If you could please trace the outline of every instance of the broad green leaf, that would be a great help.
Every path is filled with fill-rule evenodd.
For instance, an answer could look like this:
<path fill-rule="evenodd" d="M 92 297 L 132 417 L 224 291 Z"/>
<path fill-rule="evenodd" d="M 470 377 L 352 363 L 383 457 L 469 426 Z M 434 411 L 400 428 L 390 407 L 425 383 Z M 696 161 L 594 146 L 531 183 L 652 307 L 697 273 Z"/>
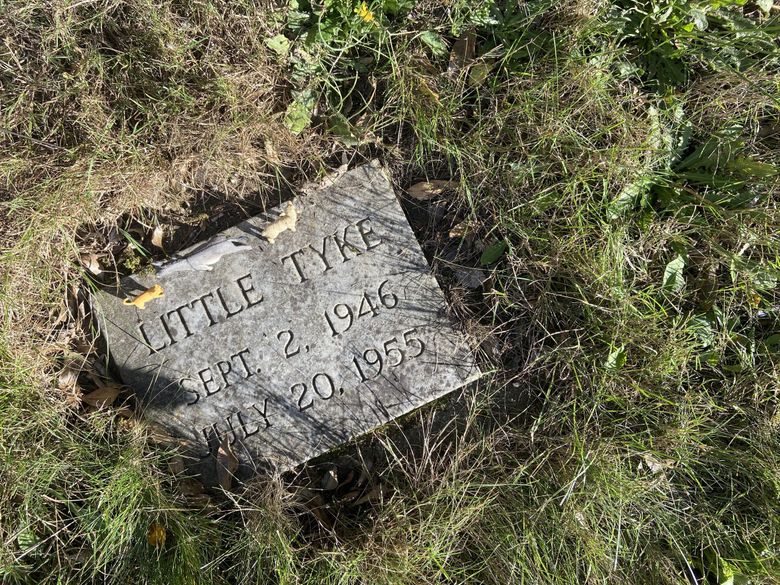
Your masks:
<path fill-rule="evenodd" d="M 714 367 L 720 365 L 720 356 L 719 352 L 714 350 L 710 350 L 702 353 L 700 357 L 701 362 L 710 366 Z"/>
<path fill-rule="evenodd" d="M 613 220 L 618 219 L 625 216 L 635 209 L 642 196 L 648 192 L 653 183 L 652 177 L 648 175 L 644 175 L 626 185 L 610 203 L 607 208 L 607 213 L 608 219 Z"/>
<path fill-rule="evenodd" d="M 267 47 L 282 57 L 284 57 L 289 53 L 290 45 L 290 41 L 283 34 L 278 34 L 273 37 L 265 39 L 265 43 Z"/>
<path fill-rule="evenodd" d="M 750 272 L 751 280 L 755 288 L 759 290 L 772 290 L 778 285 L 778 275 L 770 269 L 764 268 L 758 268 Z"/>
<path fill-rule="evenodd" d="M 300 32 L 302 28 L 306 25 L 310 17 L 309 13 L 293 10 L 287 11 L 287 26 L 291 31 L 296 32 Z"/>
<path fill-rule="evenodd" d="M 774 4 L 774 0 L 756 0 L 756 4 L 763 13 L 769 14 Z"/>
<path fill-rule="evenodd" d="M 769 348 L 774 348 L 780 346 L 780 333 L 776 333 L 769 336 L 764 340 L 764 344 Z"/>
<path fill-rule="evenodd" d="M 757 161 L 749 157 L 738 157 L 727 164 L 727 169 L 737 172 L 756 177 L 772 177 L 780 173 L 780 169 L 773 164 Z"/>
<path fill-rule="evenodd" d="M 694 26 L 700 31 L 705 31 L 708 27 L 708 20 L 705 12 L 700 9 L 696 8 L 691 8 L 688 15 L 692 18 Z"/>
<path fill-rule="evenodd" d="M 486 248 L 483 252 L 480 259 L 480 265 L 489 265 L 495 263 L 503 254 L 507 248 L 507 243 L 503 239 Z"/>
<path fill-rule="evenodd" d="M 625 351 L 625 346 L 621 346 L 619 347 L 614 347 L 607 357 L 604 363 L 605 369 L 609 371 L 614 372 L 622 368 L 625 364 L 627 360 L 627 355 Z"/>
<path fill-rule="evenodd" d="M 304 130 L 310 123 L 313 110 L 316 105 L 316 98 L 313 91 L 309 90 L 305 90 L 296 94 L 294 100 L 289 104 L 284 117 L 284 124 L 292 133 L 297 134 Z"/>
<path fill-rule="evenodd" d="M 468 74 L 468 78 L 469 84 L 473 87 L 482 86 L 488 78 L 492 67 L 492 65 L 488 63 L 479 61 L 481 62 L 474 63 L 470 68 Z"/>
<path fill-rule="evenodd" d="M 675 292 L 679 292 L 685 285 L 685 281 L 683 273 L 686 265 L 686 258 L 682 255 L 678 254 L 674 259 L 667 264 L 664 272 L 663 283 L 663 288 L 668 291 Z"/>
<path fill-rule="evenodd" d="M 693 332 L 703 347 L 709 347 L 715 342 L 715 333 L 710 320 L 705 314 L 699 314 L 692 317 L 690 323 L 690 328 Z"/>
<path fill-rule="evenodd" d="M 402 7 L 401 3 L 397 0 L 384 0 L 382 7 L 384 12 L 388 14 L 393 15 L 397 14 L 401 11 Z"/>
<path fill-rule="evenodd" d="M 678 172 L 690 169 L 697 169 L 714 170 L 719 164 L 726 164 L 733 159 L 735 152 L 744 145 L 741 137 L 742 125 L 734 123 L 721 129 L 699 146 L 689 155 L 674 167 Z"/>
<path fill-rule="evenodd" d="M 40 543 L 39 539 L 30 527 L 26 527 L 17 534 L 17 543 L 20 549 L 25 552 L 28 552 Z"/>
<path fill-rule="evenodd" d="M 421 41 L 427 45 L 435 56 L 443 56 L 448 55 L 449 51 L 448 47 L 445 41 L 438 33 L 431 31 L 424 31 L 419 37 Z"/>
<path fill-rule="evenodd" d="M 353 126 L 343 114 L 336 112 L 329 117 L 328 124 L 328 130 L 339 138 L 346 146 L 355 146 L 361 143 L 361 142 L 355 131 Z"/>

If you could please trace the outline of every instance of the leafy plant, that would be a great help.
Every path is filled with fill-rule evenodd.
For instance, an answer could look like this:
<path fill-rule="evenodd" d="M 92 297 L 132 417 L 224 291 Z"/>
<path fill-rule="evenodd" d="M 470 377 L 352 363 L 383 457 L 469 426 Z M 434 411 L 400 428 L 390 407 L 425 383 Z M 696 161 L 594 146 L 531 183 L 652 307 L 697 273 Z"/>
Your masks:
<path fill-rule="evenodd" d="M 605 29 L 610 34 L 615 34 L 619 44 L 630 49 L 634 67 L 630 69 L 653 89 L 664 92 L 687 83 L 696 69 L 703 67 L 712 70 L 727 68 L 742 71 L 755 67 L 765 69 L 778 65 L 778 49 L 774 41 L 773 27 L 743 16 L 748 0 L 708 0 L 700 2 L 689 2 L 685 0 L 621 0 L 611 8 Z"/>

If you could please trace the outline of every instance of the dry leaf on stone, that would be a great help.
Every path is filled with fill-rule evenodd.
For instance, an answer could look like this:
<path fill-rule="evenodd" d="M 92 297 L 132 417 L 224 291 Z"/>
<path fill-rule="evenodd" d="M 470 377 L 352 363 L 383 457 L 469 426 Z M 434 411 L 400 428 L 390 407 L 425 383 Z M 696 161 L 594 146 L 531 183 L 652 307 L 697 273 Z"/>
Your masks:
<path fill-rule="evenodd" d="M 446 180 L 432 180 L 417 183 L 413 185 L 407 190 L 410 196 L 421 201 L 429 200 L 439 195 L 448 190 L 456 190 L 459 182 Z"/>
<path fill-rule="evenodd" d="M 164 297 L 164 289 L 158 284 L 156 284 L 151 287 L 134 298 L 132 299 L 128 298 L 124 299 L 123 304 L 126 305 L 132 305 L 141 310 L 145 308 L 146 303 L 158 298 Z"/>
<path fill-rule="evenodd" d="M 164 230 L 162 226 L 157 226 L 153 231 L 151 239 L 151 244 L 163 250 L 163 244 Z"/>
<path fill-rule="evenodd" d="M 102 270 L 99 263 L 100 256 L 94 253 L 81 253 L 80 256 L 80 261 L 85 268 L 92 274 L 96 276 L 101 274 Z"/>
<path fill-rule="evenodd" d="M 296 225 L 298 216 L 296 208 L 292 201 L 288 203 L 285 209 L 276 220 L 271 223 L 261 232 L 261 236 L 267 239 L 270 244 L 274 244 L 275 240 L 283 233 L 288 230 L 294 232 L 296 231 Z"/>
<path fill-rule="evenodd" d="M 82 400 L 84 403 L 99 409 L 111 406 L 114 403 L 118 396 L 120 391 L 120 387 L 115 385 L 105 385 L 83 396 Z"/>
<path fill-rule="evenodd" d="M 216 461 L 217 467 L 217 476 L 219 485 L 226 491 L 231 488 L 234 474 L 238 468 L 239 464 L 238 460 L 230 444 L 229 444 L 227 435 L 223 437 L 218 449 Z"/>

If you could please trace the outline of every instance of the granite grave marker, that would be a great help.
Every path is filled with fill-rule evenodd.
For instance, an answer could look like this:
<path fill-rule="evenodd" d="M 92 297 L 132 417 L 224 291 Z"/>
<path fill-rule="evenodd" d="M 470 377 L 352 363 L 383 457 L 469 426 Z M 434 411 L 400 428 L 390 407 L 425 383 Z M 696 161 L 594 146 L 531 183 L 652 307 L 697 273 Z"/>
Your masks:
<path fill-rule="evenodd" d="M 250 219 L 183 253 L 155 270 L 125 278 L 120 291 L 104 290 L 96 296 L 99 320 L 110 357 L 122 380 L 136 391 L 144 415 L 188 442 L 195 457 L 207 458 L 226 437 L 244 465 L 286 470 L 468 383 L 479 375 L 466 339 L 447 318 L 445 300 L 383 171 L 369 164 L 342 175 L 334 184 Z M 156 286 L 154 293 L 129 305 L 127 299 Z"/>

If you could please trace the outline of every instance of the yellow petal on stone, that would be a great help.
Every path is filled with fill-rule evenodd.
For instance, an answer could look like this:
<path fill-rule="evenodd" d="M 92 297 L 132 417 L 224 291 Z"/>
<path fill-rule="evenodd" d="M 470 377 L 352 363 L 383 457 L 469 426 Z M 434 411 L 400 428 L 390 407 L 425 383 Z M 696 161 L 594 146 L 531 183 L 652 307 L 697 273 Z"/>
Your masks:
<path fill-rule="evenodd" d="M 151 287 L 133 299 L 126 298 L 123 302 L 126 305 L 132 305 L 139 309 L 145 309 L 145 304 L 153 300 L 164 296 L 164 289 L 158 284 L 156 284 Z"/>

